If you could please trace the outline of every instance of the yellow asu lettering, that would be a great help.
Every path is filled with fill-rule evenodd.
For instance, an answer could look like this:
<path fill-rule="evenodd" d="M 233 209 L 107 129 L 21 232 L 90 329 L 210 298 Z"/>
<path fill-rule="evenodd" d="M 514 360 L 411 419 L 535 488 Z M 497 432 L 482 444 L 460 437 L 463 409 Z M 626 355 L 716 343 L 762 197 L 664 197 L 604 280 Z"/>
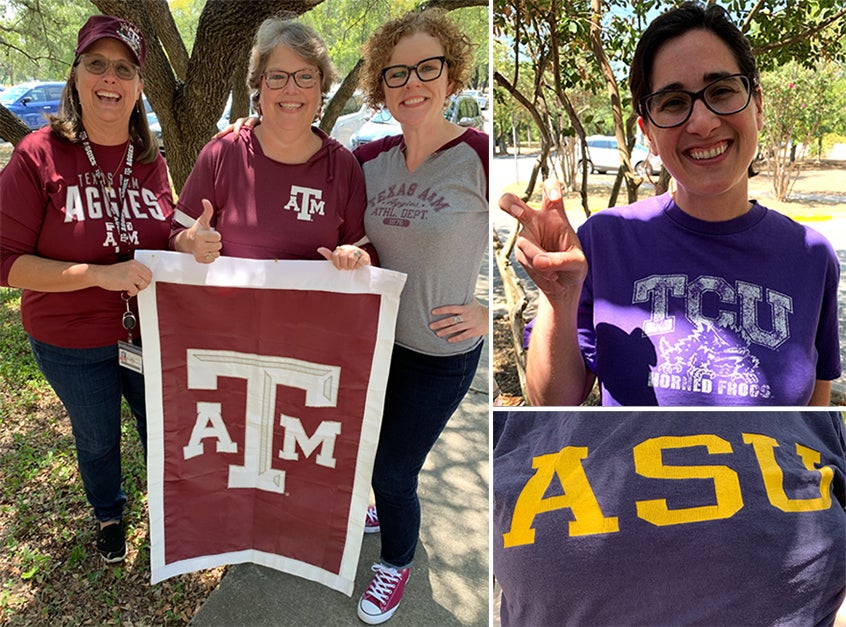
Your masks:
<path fill-rule="evenodd" d="M 569 536 L 576 536 L 619 532 L 618 517 L 604 517 L 583 468 L 581 461 L 589 455 L 586 447 L 566 447 L 555 453 L 539 456 L 532 458 L 532 466 L 536 472 L 526 483 L 515 504 L 510 530 L 503 534 L 504 548 L 534 543 L 535 533 L 532 524 L 537 514 L 568 508 L 572 511 L 575 520 L 569 522 Z M 563 489 L 564 495 L 544 498 L 544 494 L 553 480 L 556 475 Z"/>
<path fill-rule="evenodd" d="M 705 446 L 709 454 L 729 454 L 733 452 L 729 442 L 715 435 L 704 434 L 678 437 L 667 436 L 650 439 L 634 447 L 633 452 L 636 473 L 649 478 L 682 480 L 687 479 L 713 479 L 717 504 L 675 509 L 668 508 L 666 499 L 645 500 L 636 502 L 637 513 L 640 518 L 657 526 L 663 526 L 729 518 L 743 507 L 743 500 L 737 472 L 726 466 L 668 466 L 663 463 L 662 454 L 664 450 L 700 446 Z"/>
<path fill-rule="evenodd" d="M 515 503 L 509 531 L 503 534 L 504 548 L 533 544 L 535 540 L 534 519 L 539 514 L 561 509 L 570 509 L 574 519 L 568 523 L 570 537 L 620 532 L 618 517 L 603 514 L 581 462 L 589 456 L 589 448 L 568 446 L 555 453 L 537 456 L 532 459 L 533 474 L 525 483 Z M 671 509 L 665 499 L 635 500 L 638 518 L 659 527 L 725 519 L 729 519 L 745 506 L 738 473 L 727 465 L 669 465 L 664 463 L 664 451 L 704 447 L 709 456 L 733 455 L 734 451 L 729 441 L 714 434 L 696 434 L 685 436 L 661 436 L 645 440 L 632 448 L 635 473 L 643 477 L 670 481 L 709 480 L 713 483 L 714 504 L 689 506 Z M 796 442 L 795 451 L 805 470 L 815 479 L 819 476 L 819 495 L 808 498 L 790 498 L 784 488 L 784 470 L 776 460 L 775 450 L 779 445 L 776 439 L 762 434 L 741 433 L 743 443 L 752 447 L 769 503 L 774 508 L 789 513 L 823 511 L 832 508 L 831 487 L 835 471 L 829 466 L 821 465 L 821 453 Z M 563 491 L 563 495 L 543 497 L 556 477 Z M 748 471 L 755 472 L 753 463 Z"/>
<path fill-rule="evenodd" d="M 821 461 L 820 453 L 796 443 L 796 454 L 801 459 L 806 470 L 820 473 L 820 497 L 803 499 L 792 499 L 788 497 L 784 489 L 784 473 L 776 461 L 774 449 L 780 447 L 776 440 L 765 435 L 743 433 L 743 441 L 753 447 L 760 469 L 769 501 L 775 507 L 785 512 L 804 512 L 828 510 L 831 506 L 831 498 L 830 487 L 834 474 L 833 469 L 827 466 L 815 468 Z"/>

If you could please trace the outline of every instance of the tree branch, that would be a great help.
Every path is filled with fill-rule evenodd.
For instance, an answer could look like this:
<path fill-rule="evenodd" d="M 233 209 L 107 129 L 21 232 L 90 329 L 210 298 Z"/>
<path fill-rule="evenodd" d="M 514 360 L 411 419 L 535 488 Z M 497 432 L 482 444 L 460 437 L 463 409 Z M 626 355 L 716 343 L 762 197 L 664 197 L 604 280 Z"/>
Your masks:
<path fill-rule="evenodd" d="M 754 7 L 747 13 L 746 17 L 741 25 L 739 29 L 741 32 L 746 33 L 748 30 L 755 16 L 756 16 L 764 2 L 764 0 L 758 0 Z"/>
<path fill-rule="evenodd" d="M 353 94 L 358 84 L 359 75 L 364 62 L 363 59 L 359 59 L 354 67 L 344 79 L 332 99 L 327 105 L 320 123 L 320 128 L 328 134 L 332 129 L 345 104 Z"/>
<path fill-rule="evenodd" d="M 840 19 L 846 16 L 846 8 L 844 8 L 826 21 L 821 22 L 815 26 L 809 28 L 804 31 L 785 40 L 753 48 L 756 55 L 773 50 L 790 46 L 804 39 L 809 39 Z"/>
<path fill-rule="evenodd" d="M 419 5 L 416 10 L 421 11 L 432 8 L 441 8 L 447 11 L 451 11 L 456 9 L 480 6 L 488 6 L 488 0 L 428 0 Z"/>
<path fill-rule="evenodd" d="M 172 14 L 166 0 L 143 0 L 155 29 L 155 34 L 165 49 L 175 74 L 178 79 L 184 82 L 186 78 L 189 60 L 189 56 L 183 40 L 177 28 Z"/>
<path fill-rule="evenodd" d="M 494 75 L 495 82 L 504 88 L 518 103 L 522 105 L 531 116 L 541 134 L 542 149 L 539 159 L 539 163 L 544 162 L 548 154 L 550 141 L 548 128 L 536 106 L 527 98 L 499 72 L 495 70 Z M 530 198 L 533 191 L 537 173 L 537 165 L 533 170 L 532 176 L 522 199 L 526 201 Z"/>

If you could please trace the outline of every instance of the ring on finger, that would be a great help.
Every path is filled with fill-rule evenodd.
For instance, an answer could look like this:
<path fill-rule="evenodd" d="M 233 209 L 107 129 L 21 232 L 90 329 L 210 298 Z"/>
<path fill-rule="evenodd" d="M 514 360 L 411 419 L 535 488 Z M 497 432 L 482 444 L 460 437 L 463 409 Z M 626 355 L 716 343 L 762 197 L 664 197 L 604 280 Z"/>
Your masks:
<path fill-rule="evenodd" d="M 354 255 L 355 253 L 356 258 L 359 259 L 362 257 L 362 251 L 360 250 L 355 250 Z"/>
<path fill-rule="evenodd" d="M 453 319 L 453 322 L 456 324 L 460 323 L 463 321 L 460 315 L 455 315 Z"/>
<path fill-rule="evenodd" d="M 206 255 L 206 259 L 208 260 L 212 260 L 213 258 L 213 253 L 211 252 L 207 252 Z"/>

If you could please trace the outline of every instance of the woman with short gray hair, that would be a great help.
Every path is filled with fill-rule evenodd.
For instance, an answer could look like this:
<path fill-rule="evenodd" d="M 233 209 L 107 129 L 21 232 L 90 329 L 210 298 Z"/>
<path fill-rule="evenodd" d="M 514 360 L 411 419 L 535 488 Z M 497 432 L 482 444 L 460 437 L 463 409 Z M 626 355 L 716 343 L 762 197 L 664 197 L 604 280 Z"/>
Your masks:
<path fill-rule="evenodd" d="M 322 106 L 323 98 L 337 75 L 320 36 L 307 25 L 274 17 L 265 21 L 256 32 L 248 74 L 248 85 L 252 92 L 251 100 L 263 124 L 216 138 L 204 147 L 179 197 L 170 244 L 178 251 L 192 253 L 199 263 L 210 263 L 222 255 L 259 259 L 331 260 L 340 269 L 351 269 L 370 264 L 376 253 L 364 235 L 363 215 L 366 202 L 363 176 L 360 166 L 350 152 L 314 125 Z"/>

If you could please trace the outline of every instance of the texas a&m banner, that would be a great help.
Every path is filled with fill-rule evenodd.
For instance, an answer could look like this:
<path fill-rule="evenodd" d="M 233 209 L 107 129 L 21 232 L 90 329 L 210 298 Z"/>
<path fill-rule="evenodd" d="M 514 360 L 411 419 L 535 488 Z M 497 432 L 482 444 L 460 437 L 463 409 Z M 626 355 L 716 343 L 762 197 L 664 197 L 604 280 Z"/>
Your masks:
<path fill-rule="evenodd" d="M 152 583 L 189 571 L 248 561 L 314 580 L 351 596 L 361 542 L 394 335 L 396 312 L 406 275 L 376 268 L 339 272 L 329 262 L 252 260 L 223 257 L 208 265 L 196 263 L 190 254 L 140 250 L 135 258 L 153 270 L 154 282 L 139 295 L 148 427 L 148 494 L 150 518 Z"/>

